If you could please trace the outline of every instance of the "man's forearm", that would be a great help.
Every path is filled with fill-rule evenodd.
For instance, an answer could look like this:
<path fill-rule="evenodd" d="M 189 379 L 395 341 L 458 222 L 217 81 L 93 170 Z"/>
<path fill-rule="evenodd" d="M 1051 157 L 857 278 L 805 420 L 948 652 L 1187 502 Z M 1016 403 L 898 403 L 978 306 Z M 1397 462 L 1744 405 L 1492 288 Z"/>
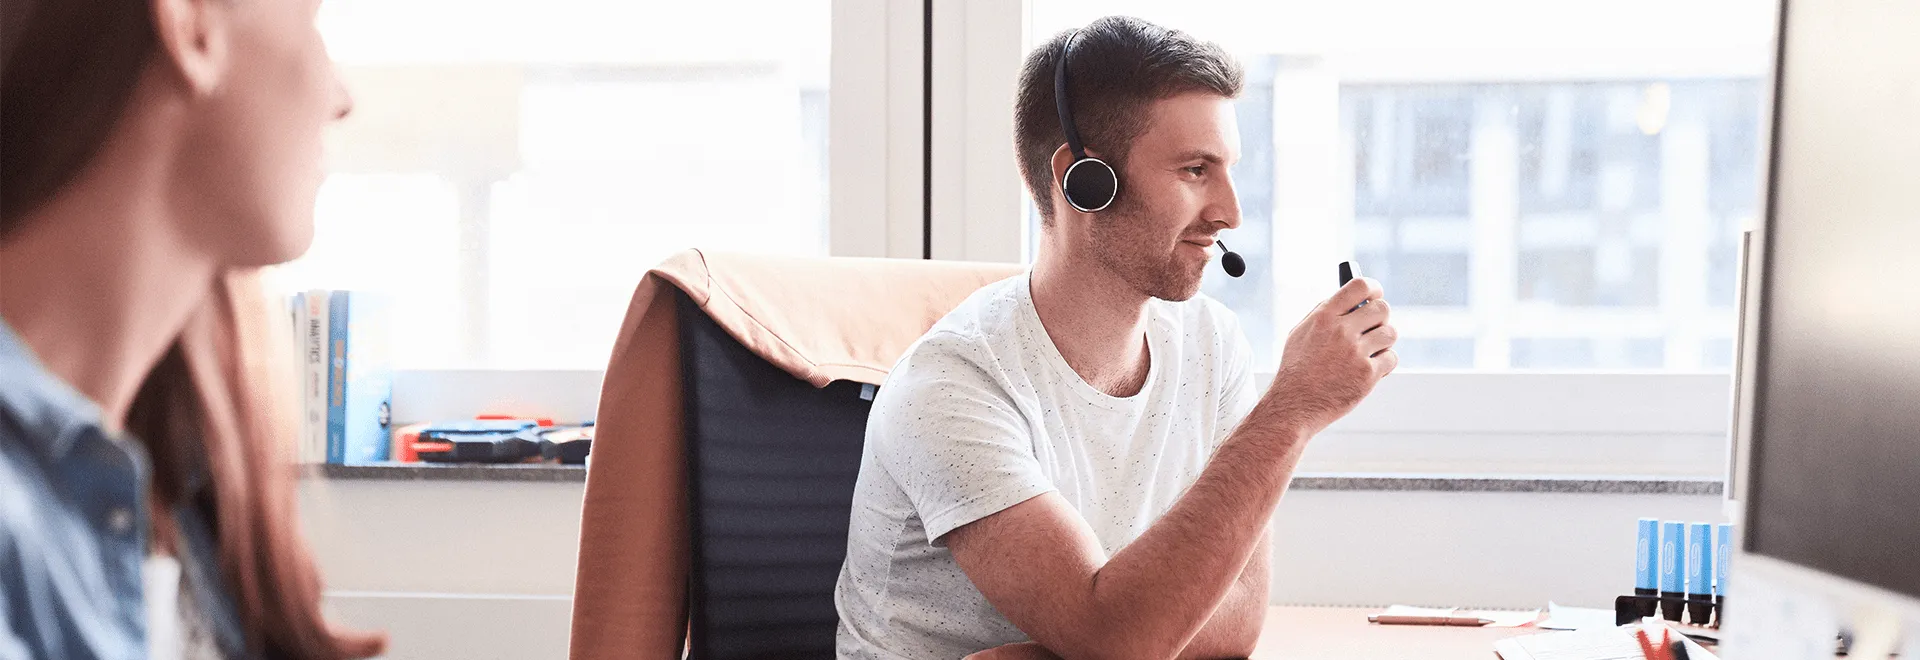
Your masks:
<path fill-rule="evenodd" d="M 1110 628 L 1143 655 L 1174 656 L 1190 644 L 1239 580 L 1293 472 L 1307 439 L 1290 421 L 1293 416 L 1270 400 L 1263 400 L 1215 455 L 1203 473 L 1167 514 L 1097 571 L 1093 586 L 1093 603 Z"/>
<path fill-rule="evenodd" d="M 1268 609 L 1270 596 L 1270 531 L 1256 546 L 1254 554 L 1227 596 L 1181 655 L 1183 659 L 1245 658 L 1251 655 L 1258 641 Z"/>

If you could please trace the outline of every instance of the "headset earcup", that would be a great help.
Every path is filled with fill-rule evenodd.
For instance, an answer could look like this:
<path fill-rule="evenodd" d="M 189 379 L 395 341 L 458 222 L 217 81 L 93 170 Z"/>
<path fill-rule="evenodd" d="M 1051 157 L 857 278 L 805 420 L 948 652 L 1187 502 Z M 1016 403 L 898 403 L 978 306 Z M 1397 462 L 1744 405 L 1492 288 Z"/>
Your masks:
<path fill-rule="evenodd" d="M 1080 211 L 1089 213 L 1101 211 L 1108 207 L 1117 197 L 1118 187 L 1117 175 L 1111 166 L 1099 159 L 1088 157 L 1074 162 L 1062 176 L 1061 185 L 1063 195 L 1070 204 Z"/>

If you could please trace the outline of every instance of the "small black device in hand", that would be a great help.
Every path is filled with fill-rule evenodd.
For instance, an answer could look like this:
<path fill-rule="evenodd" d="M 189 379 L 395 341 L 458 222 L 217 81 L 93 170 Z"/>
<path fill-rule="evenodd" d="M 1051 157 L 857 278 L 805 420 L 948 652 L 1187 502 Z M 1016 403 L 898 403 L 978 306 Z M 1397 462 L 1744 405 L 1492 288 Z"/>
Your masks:
<path fill-rule="evenodd" d="M 1339 275 L 1339 283 L 1343 288 L 1357 276 L 1357 267 L 1350 261 L 1340 262 L 1338 267 Z M 1350 311 L 1357 310 L 1370 304 L 1370 299 L 1361 302 Z"/>

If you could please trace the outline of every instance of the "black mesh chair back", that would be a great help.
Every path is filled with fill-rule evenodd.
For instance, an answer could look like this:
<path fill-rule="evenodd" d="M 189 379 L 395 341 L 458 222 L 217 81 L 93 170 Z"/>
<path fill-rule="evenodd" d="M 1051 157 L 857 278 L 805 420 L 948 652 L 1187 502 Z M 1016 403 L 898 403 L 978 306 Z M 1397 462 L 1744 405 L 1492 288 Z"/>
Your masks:
<path fill-rule="evenodd" d="M 724 660 L 833 658 L 837 618 L 832 594 L 846 550 L 850 511 L 870 404 L 858 383 L 838 382 L 816 389 L 748 351 L 680 293 L 679 322 L 683 370 L 692 549 L 690 579 L 691 657 L 696 660 Z"/>

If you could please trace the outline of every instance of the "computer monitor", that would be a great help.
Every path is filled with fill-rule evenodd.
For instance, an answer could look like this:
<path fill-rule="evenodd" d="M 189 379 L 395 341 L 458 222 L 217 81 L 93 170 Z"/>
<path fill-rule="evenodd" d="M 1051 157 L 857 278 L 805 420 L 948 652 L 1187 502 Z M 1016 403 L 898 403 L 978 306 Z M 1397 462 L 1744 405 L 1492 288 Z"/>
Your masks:
<path fill-rule="evenodd" d="M 1784 584 L 1830 601 L 1839 613 L 1871 611 L 1920 622 L 1920 37 L 1920 2 L 1872 0 L 1785 0 L 1781 10 L 1764 217 L 1748 238 L 1736 393 L 1735 442 L 1729 491 L 1744 522 L 1727 612 L 1739 615 L 1738 581 L 1749 578 Z"/>

